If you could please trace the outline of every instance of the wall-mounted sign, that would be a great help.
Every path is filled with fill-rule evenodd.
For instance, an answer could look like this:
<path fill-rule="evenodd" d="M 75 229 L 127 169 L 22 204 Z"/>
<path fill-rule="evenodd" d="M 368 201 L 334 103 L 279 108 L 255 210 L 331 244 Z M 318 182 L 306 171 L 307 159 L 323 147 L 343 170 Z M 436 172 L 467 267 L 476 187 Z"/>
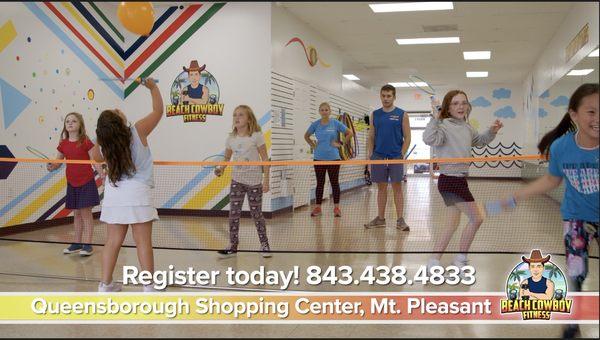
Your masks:
<path fill-rule="evenodd" d="M 571 41 L 566 48 L 566 60 L 567 62 L 584 46 L 588 43 L 589 39 L 589 24 L 586 24 L 579 32 Z"/>
<path fill-rule="evenodd" d="M 219 103 L 220 92 L 216 78 L 206 70 L 206 65 L 200 66 L 197 60 L 192 60 L 187 68 L 183 65 L 183 71 L 175 78 L 170 91 L 170 97 L 171 105 L 166 105 L 166 117 L 183 116 L 184 123 L 191 122 L 206 122 L 206 115 L 215 115 L 222 116 L 223 112 L 224 104 Z"/>

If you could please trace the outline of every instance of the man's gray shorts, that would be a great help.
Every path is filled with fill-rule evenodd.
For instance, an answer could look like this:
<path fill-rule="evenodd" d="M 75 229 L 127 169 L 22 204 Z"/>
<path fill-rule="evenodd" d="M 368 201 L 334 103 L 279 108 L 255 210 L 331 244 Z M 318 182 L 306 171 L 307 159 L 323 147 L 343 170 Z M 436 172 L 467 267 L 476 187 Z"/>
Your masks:
<path fill-rule="evenodd" d="M 404 175 L 404 164 L 371 164 L 371 178 L 372 182 L 378 183 L 397 182 L 402 182 Z M 388 159 L 374 155 L 372 155 L 371 160 L 375 160 Z M 401 156 L 395 159 L 402 159 Z"/>

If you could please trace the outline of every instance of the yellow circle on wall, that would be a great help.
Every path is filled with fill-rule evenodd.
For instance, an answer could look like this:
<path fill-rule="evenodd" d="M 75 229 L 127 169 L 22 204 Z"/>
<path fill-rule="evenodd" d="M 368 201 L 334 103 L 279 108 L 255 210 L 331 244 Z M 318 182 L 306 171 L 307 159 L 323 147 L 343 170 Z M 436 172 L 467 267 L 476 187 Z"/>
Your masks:
<path fill-rule="evenodd" d="M 476 129 L 474 130 L 479 130 L 480 126 L 480 124 L 478 120 L 474 118 L 470 118 L 469 121 L 470 125 L 474 128 Z"/>
<path fill-rule="evenodd" d="M 95 94 L 93 90 L 91 89 L 89 89 L 87 93 L 87 97 L 89 100 L 93 100 L 95 96 Z"/>

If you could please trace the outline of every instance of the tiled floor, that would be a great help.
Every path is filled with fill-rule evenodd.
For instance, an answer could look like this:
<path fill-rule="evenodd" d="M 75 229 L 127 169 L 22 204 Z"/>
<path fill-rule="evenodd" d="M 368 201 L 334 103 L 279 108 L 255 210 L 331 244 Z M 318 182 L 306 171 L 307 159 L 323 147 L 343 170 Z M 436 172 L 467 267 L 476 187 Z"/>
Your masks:
<path fill-rule="evenodd" d="M 228 266 L 252 271 L 263 265 L 266 269 L 289 270 L 296 264 L 303 269 L 310 265 L 350 265 L 356 273 L 368 265 L 405 265 L 410 273 L 425 263 L 434 240 L 445 220 L 444 207 L 432 181 L 423 177 L 407 184 L 406 219 L 413 229 L 408 233 L 399 232 L 394 226 L 395 218 L 391 201 L 388 208 L 388 227 L 366 231 L 362 225 L 373 216 L 376 210 L 376 191 L 372 188 L 364 188 L 344 195 L 342 199 L 343 217 L 336 219 L 332 216 L 330 203 L 324 203 L 324 216 L 311 218 L 307 208 L 267 220 L 272 249 L 276 251 L 272 258 L 265 259 L 255 252 L 241 252 L 237 257 L 224 260 L 218 259 L 214 250 L 226 246 L 228 231 L 226 218 L 164 217 L 154 227 L 154 245 L 160 248 L 191 248 L 187 249 L 155 249 L 156 269 L 166 269 L 170 263 L 177 267 L 224 271 Z M 556 337 L 561 335 L 561 325 L 540 326 L 478 325 L 296 325 L 292 324 L 274 325 L 231 325 L 70 325 L 0 325 L 1 336 L 20 337 L 83 337 L 240 337 L 449 337 Z M 290 289 L 301 291 L 371 291 L 375 292 L 412 291 L 503 291 L 508 273 L 520 260 L 520 254 L 539 247 L 545 253 L 553 253 L 552 262 L 565 269 L 558 204 L 546 197 L 538 197 L 524 203 L 515 212 L 486 219 L 474 241 L 472 250 L 479 253 L 469 254 L 470 262 L 477 270 L 476 283 L 471 286 L 437 286 L 433 287 L 411 286 L 309 286 L 304 283 Z M 62 249 L 72 236 L 72 226 L 61 226 L 10 236 L 14 239 L 47 241 L 56 243 L 0 240 L 0 291 L 8 292 L 25 291 L 95 291 L 98 284 L 102 246 L 95 246 L 96 253 L 90 257 L 62 254 Z M 519 187 L 519 183 L 500 184 L 493 181 L 473 181 L 471 185 L 475 197 L 485 201 L 498 197 Z M 258 239 L 251 219 L 244 219 L 241 228 L 241 249 L 257 250 Z M 125 264 L 137 265 L 135 248 L 124 247 L 119 257 L 115 278 L 121 278 L 120 268 Z M 590 273 L 583 290 L 598 292 L 598 258 L 590 261 Z M 170 287 L 169 291 L 193 291 L 202 292 L 229 289 L 221 276 L 215 286 L 197 287 Z M 583 336 L 598 338 L 599 327 L 593 325 L 583 325 Z M 95 227 L 94 243 L 103 244 L 105 227 L 99 223 Z M 249 289 L 277 291 L 277 287 L 248 285 Z M 442 259 L 442 264 L 450 264 L 453 254 L 446 254 Z M 453 239 L 449 251 L 456 251 L 458 236 Z M 595 242 L 590 251 L 597 257 L 599 248 Z M 140 287 L 125 287 L 129 291 L 140 291 Z M 128 235 L 127 244 L 132 244 L 132 237 Z M 330 251 L 343 251 L 347 253 L 334 253 Z"/>

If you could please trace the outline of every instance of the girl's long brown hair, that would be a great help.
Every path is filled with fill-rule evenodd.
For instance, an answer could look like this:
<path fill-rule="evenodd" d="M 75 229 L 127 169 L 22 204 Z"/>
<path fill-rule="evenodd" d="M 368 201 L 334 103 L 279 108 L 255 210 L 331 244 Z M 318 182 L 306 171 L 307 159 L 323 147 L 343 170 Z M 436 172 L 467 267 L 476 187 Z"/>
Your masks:
<path fill-rule="evenodd" d="M 581 104 L 582 100 L 587 96 L 599 93 L 599 83 L 586 83 L 579 86 L 571 96 L 569 101 L 568 110 L 565 114 L 562 119 L 556 127 L 543 136 L 538 145 L 538 149 L 541 154 L 548 157 L 551 145 L 554 141 L 568 132 L 573 132 L 577 130 L 577 127 L 570 117 L 569 111 L 576 112 Z"/>
<path fill-rule="evenodd" d="M 136 172 L 136 168 L 133 162 L 130 146 L 132 141 L 132 134 L 129 128 L 125 123 L 122 117 L 112 110 L 105 110 L 99 116 L 96 129 L 97 141 L 101 148 L 104 157 L 108 166 L 108 176 L 110 180 L 114 185 L 124 176 L 131 176 Z"/>
<path fill-rule="evenodd" d="M 67 130 L 66 129 L 66 121 L 69 116 L 75 116 L 79 122 L 79 124 L 80 124 L 78 133 L 79 133 L 77 144 L 79 147 L 86 139 L 90 139 L 89 138 L 86 133 L 85 125 L 83 117 L 80 113 L 74 112 L 70 112 L 72 113 L 67 114 L 64 119 L 63 129 L 61 133 L 61 139 L 67 139 L 69 138 L 69 134 Z"/>

